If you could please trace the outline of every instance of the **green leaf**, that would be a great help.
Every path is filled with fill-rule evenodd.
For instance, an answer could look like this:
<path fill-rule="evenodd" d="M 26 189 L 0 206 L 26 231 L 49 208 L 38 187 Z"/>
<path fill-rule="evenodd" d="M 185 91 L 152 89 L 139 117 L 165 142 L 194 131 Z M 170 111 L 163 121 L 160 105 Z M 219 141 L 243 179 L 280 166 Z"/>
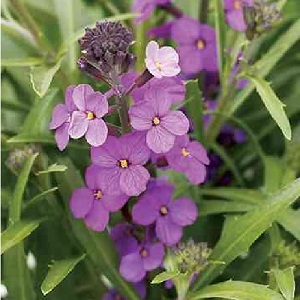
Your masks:
<path fill-rule="evenodd" d="M 264 184 L 264 188 L 267 193 L 269 193 L 273 192 L 277 190 L 281 187 L 282 183 L 283 176 L 284 170 L 284 165 L 282 160 L 278 157 L 266 156 L 265 159 L 265 165 Z"/>
<path fill-rule="evenodd" d="M 221 237 L 214 249 L 210 257 L 211 260 L 220 261 L 224 261 L 225 265 L 210 265 L 205 269 L 200 277 L 196 281 L 193 289 L 195 290 L 209 283 L 221 273 L 225 267 L 241 254 L 249 249 L 249 248 L 261 234 L 267 230 L 280 214 L 300 196 L 300 179 L 297 179 L 269 197 L 265 202 L 242 216 L 228 219 L 225 223 Z"/>
<path fill-rule="evenodd" d="M 250 210 L 254 208 L 254 206 L 247 203 L 240 203 L 228 201 L 220 200 L 203 200 L 199 202 L 199 210 L 201 213 L 201 217 L 213 214 L 229 213 L 240 212 L 245 212 Z"/>
<path fill-rule="evenodd" d="M 47 170 L 40 171 L 36 173 L 36 175 L 47 174 L 53 172 L 63 172 L 67 170 L 67 166 L 63 165 L 60 165 L 56 163 L 51 165 L 50 165 Z"/>
<path fill-rule="evenodd" d="M 255 70 L 259 70 L 258 75 L 263 78 L 266 77 L 273 68 L 279 61 L 287 52 L 300 38 L 300 20 L 298 20 L 287 29 L 283 33 L 280 37 L 276 39 L 269 51 L 263 55 L 261 59 L 257 62 L 253 66 Z M 236 111 L 252 92 L 254 89 L 254 85 L 249 84 L 246 88 L 241 91 L 234 100 L 234 102 L 228 114 L 232 114 Z"/>
<path fill-rule="evenodd" d="M 50 89 L 43 99 L 44 100 L 37 99 L 33 105 L 23 125 L 20 130 L 19 135 L 15 136 L 7 141 L 9 143 L 23 143 L 36 141 L 39 142 L 55 144 L 54 138 L 53 138 L 49 129 L 49 121 L 51 117 L 53 107 L 57 100 L 56 98 L 58 91 L 57 89 Z"/>
<path fill-rule="evenodd" d="M 239 300 L 283 300 L 282 296 L 276 292 L 267 288 L 266 286 L 254 283 L 249 282 L 237 281 L 229 281 L 220 283 L 208 286 L 202 289 L 198 292 L 194 293 L 187 297 L 188 300 L 194 300 L 210 298 L 217 298 Z"/>
<path fill-rule="evenodd" d="M 291 129 L 289 121 L 287 116 L 283 108 L 285 106 L 279 99 L 271 88 L 269 83 L 262 78 L 252 75 L 246 75 L 245 77 L 251 81 L 255 86 L 257 91 L 266 107 L 273 118 L 280 128 L 284 136 L 289 140 L 291 139 Z"/>
<path fill-rule="evenodd" d="M 55 65 L 51 66 L 49 66 L 45 64 L 31 68 L 30 77 L 30 81 L 34 90 L 39 97 L 43 97 L 46 93 L 48 90 L 53 78 L 59 69 L 61 64 L 61 58 Z"/>
<path fill-rule="evenodd" d="M 151 284 L 158 284 L 166 281 L 171 279 L 175 277 L 179 274 L 179 272 L 171 271 L 165 271 L 161 273 L 155 276 L 155 277 L 151 282 Z"/>
<path fill-rule="evenodd" d="M 300 241 L 300 228 L 299 224 L 300 216 L 300 209 L 294 210 L 291 207 L 284 212 L 277 218 L 277 222 L 286 230 L 289 232 L 296 238 Z"/>
<path fill-rule="evenodd" d="M 132 300 L 136 300 L 140 299 L 133 287 L 120 276 L 118 269 L 118 263 L 117 254 L 112 241 L 107 232 L 96 233 L 86 227 L 86 226 L 82 220 L 76 220 L 70 212 L 69 207 L 69 199 L 73 190 L 77 188 L 82 187 L 84 183 L 78 171 L 69 159 L 65 158 L 66 159 L 59 159 L 59 163 L 67 166 L 68 168 L 64 173 L 56 173 L 56 178 L 59 185 L 59 190 L 65 202 L 66 209 L 71 227 L 74 235 L 77 240 L 91 260 L 96 271 L 99 272 L 99 276 L 104 274 L 111 282 L 115 288 L 127 298 Z"/>
<path fill-rule="evenodd" d="M 201 189 L 199 192 L 204 195 L 210 196 L 219 197 L 234 201 L 240 201 L 248 203 L 254 203 L 252 204 L 264 202 L 263 201 L 265 200 L 265 195 L 261 192 L 258 190 L 239 188 L 230 188 L 232 187 L 224 188 L 219 188 L 213 187 L 215 188 L 205 189 Z"/>
<path fill-rule="evenodd" d="M 46 190 L 41 193 L 37 195 L 28 202 L 27 203 L 23 209 L 24 210 L 26 210 L 31 207 L 35 205 L 41 201 L 44 197 L 51 193 L 53 193 L 53 192 L 58 190 L 58 187 L 53 187 L 53 188 Z"/>
<path fill-rule="evenodd" d="M 80 256 L 79 257 L 67 259 L 59 261 L 55 261 L 52 266 L 51 266 L 49 271 L 41 286 L 41 288 L 43 295 L 46 295 L 54 289 L 74 268 L 81 260 L 83 260 L 86 255 L 87 254 L 84 254 Z"/>
<path fill-rule="evenodd" d="M 38 152 L 35 155 L 29 156 L 24 165 L 19 176 L 18 177 L 17 184 L 16 184 L 10 207 L 9 214 L 10 218 L 9 219 L 9 224 L 12 224 L 20 220 L 22 204 L 23 196 L 24 192 L 30 173 L 32 167 L 37 156 L 38 156 Z"/>
<path fill-rule="evenodd" d="M 292 300 L 294 299 L 295 287 L 295 283 L 293 271 L 293 267 L 291 267 L 283 270 L 277 269 L 271 270 L 274 274 L 277 284 L 282 294 L 285 298 L 287 300 Z"/>
<path fill-rule="evenodd" d="M 41 220 L 26 220 L 18 221 L 14 223 L 10 226 L 3 232 L 1 234 L 1 254 L 2 254 L 9 249 L 16 245 L 32 233 L 39 225 L 43 220 L 39 219 Z"/>
<path fill-rule="evenodd" d="M 192 120 L 194 128 L 195 136 L 198 141 L 203 141 L 203 132 L 202 111 L 203 101 L 201 92 L 199 88 L 199 85 L 197 80 L 191 80 L 193 81 L 188 81 L 186 85 L 186 102 L 185 106 L 189 115 Z"/>
<path fill-rule="evenodd" d="M 34 57 L 28 57 L 24 58 L 17 58 L 3 59 L 1 60 L 2 66 L 3 67 L 24 67 L 40 65 L 43 63 L 43 59 L 42 58 Z"/>
<path fill-rule="evenodd" d="M 5 283 L 9 292 L 10 299 L 27 300 L 31 300 L 35 298 L 32 283 L 31 283 L 29 271 L 26 264 L 24 250 L 23 242 L 21 241 L 18 245 L 8 250 L 4 255 L 3 262 L 4 260 L 4 273 Z M 18 177 L 9 210 L 9 222 L 10 226 L 20 220 L 22 203 L 23 196 L 28 179 L 34 162 L 38 154 L 29 157 L 25 163 Z"/>

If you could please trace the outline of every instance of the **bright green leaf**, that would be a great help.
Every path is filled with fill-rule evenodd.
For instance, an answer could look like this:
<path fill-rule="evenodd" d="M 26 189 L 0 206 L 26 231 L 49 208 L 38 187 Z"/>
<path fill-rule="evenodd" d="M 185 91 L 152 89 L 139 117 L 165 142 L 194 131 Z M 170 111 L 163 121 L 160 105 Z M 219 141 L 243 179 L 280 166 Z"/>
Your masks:
<path fill-rule="evenodd" d="M 23 221 L 18 221 L 14 223 L 10 226 L 3 232 L 1 234 L 1 254 L 2 254 L 6 251 L 12 247 L 16 245 L 32 233 L 39 225 L 42 221 L 43 220 L 21 220 Z"/>
<path fill-rule="evenodd" d="M 203 140 L 202 115 L 202 111 L 203 101 L 201 92 L 199 88 L 199 85 L 197 80 L 191 80 L 193 81 L 188 81 L 186 85 L 186 102 L 185 106 L 189 115 L 192 120 L 194 126 L 194 130 L 195 136 L 198 141 L 202 141 Z"/>
<path fill-rule="evenodd" d="M 41 193 L 37 195 L 28 202 L 26 204 L 23 210 L 26 210 L 31 207 L 35 205 L 40 202 L 43 198 L 49 194 L 54 192 L 54 191 L 58 190 L 58 187 L 53 187 L 53 188 L 46 190 Z"/>
<path fill-rule="evenodd" d="M 277 269 L 271 270 L 274 274 L 277 284 L 282 294 L 285 298 L 287 300 L 292 300 L 294 299 L 295 287 L 295 283 L 293 271 L 293 267 L 288 268 L 283 270 Z"/>
<path fill-rule="evenodd" d="M 289 140 L 291 139 L 291 129 L 289 121 L 287 116 L 283 108 L 285 106 L 279 99 L 271 88 L 269 83 L 262 78 L 252 75 L 247 75 L 246 78 L 250 80 L 255 86 L 257 91 L 266 107 L 271 115 L 280 128 L 285 137 Z"/>
<path fill-rule="evenodd" d="M 276 292 L 267 288 L 266 286 L 254 283 L 249 282 L 237 281 L 229 281 L 220 283 L 208 286 L 202 289 L 198 292 L 194 293 L 187 297 L 188 300 L 194 300 L 212 298 L 217 298 L 237 300 L 283 300 L 282 296 Z"/>
<path fill-rule="evenodd" d="M 59 60 L 55 65 L 50 67 L 50 66 L 44 64 L 40 66 L 32 67 L 31 69 L 30 76 L 30 80 L 34 90 L 37 94 L 39 97 L 43 97 L 46 93 L 47 92 L 55 74 L 56 74 L 59 69 L 61 64 L 61 60 Z"/>
<path fill-rule="evenodd" d="M 49 271 L 41 286 L 41 288 L 43 295 L 46 295 L 54 289 L 74 268 L 86 255 L 87 254 L 84 254 L 80 256 L 79 257 L 67 259 L 59 261 L 55 261 L 52 266 L 51 266 Z"/>
<path fill-rule="evenodd" d="M 300 241 L 300 209 L 294 210 L 291 208 L 289 208 L 278 217 L 280 218 L 277 218 L 278 223 L 286 230 L 292 234 L 292 235 Z"/>
<path fill-rule="evenodd" d="M 241 254 L 249 249 L 249 248 L 260 235 L 265 232 L 276 218 L 296 200 L 297 200 L 300 195 L 300 179 L 297 179 L 269 197 L 263 204 L 255 208 L 242 216 L 230 218 L 225 223 L 221 237 L 214 249 L 210 258 L 211 260 L 220 261 L 224 261 L 225 265 L 210 265 L 204 270 L 202 274 L 197 280 L 194 285 L 194 290 L 209 283 L 220 274 L 225 267 Z"/>
<path fill-rule="evenodd" d="M 36 176 L 37 175 L 46 174 L 53 172 L 63 172 L 67 170 L 67 166 L 63 165 L 60 165 L 56 163 L 51 165 L 50 165 L 48 169 L 46 170 L 41 171 L 37 172 Z"/>
<path fill-rule="evenodd" d="M 27 57 L 25 58 L 18 58 L 2 59 L 1 61 L 2 67 L 25 67 L 32 66 L 41 65 L 43 61 L 42 58 L 34 57 Z"/>
<path fill-rule="evenodd" d="M 151 282 L 151 284 L 158 284 L 166 281 L 171 279 L 175 277 L 179 274 L 179 272 L 171 271 L 165 271 L 161 273 L 155 276 L 155 277 Z"/>

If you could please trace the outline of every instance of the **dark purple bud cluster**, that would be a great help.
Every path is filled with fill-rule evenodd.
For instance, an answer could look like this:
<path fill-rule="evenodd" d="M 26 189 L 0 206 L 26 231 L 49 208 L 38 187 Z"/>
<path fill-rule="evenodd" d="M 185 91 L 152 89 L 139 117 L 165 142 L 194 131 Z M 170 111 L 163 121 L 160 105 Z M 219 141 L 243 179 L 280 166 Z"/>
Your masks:
<path fill-rule="evenodd" d="M 98 79 L 102 79 L 112 84 L 118 84 L 118 76 L 127 72 L 133 64 L 135 60 L 135 56 L 128 52 L 130 46 L 133 42 L 133 33 L 127 28 L 122 26 L 120 22 L 112 22 L 107 21 L 103 22 L 97 22 L 95 28 L 86 28 L 84 36 L 78 41 L 81 48 L 82 56 L 79 58 L 78 63 L 79 68 L 91 76 Z"/>

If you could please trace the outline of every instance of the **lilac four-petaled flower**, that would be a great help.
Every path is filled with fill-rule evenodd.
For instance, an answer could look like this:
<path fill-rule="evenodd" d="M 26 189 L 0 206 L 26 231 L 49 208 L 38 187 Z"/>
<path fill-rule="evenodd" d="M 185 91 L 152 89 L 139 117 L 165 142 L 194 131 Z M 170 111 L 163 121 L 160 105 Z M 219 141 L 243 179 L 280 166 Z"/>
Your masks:
<path fill-rule="evenodd" d="M 49 125 L 49 129 L 55 130 L 55 139 L 58 147 L 61 151 L 65 149 L 69 141 L 69 131 L 70 123 L 72 112 L 77 109 L 73 101 L 72 95 L 75 87 L 76 86 L 72 85 L 67 88 L 65 95 L 65 104 L 61 104 L 61 103 L 56 105 L 53 110 L 52 119 Z"/>
<path fill-rule="evenodd" d="M 183 17 L 174 21 L 171 31 L 171 35 L 178 45 L 178 51 L 180 59 L 180 66 L 182 71 L 187 74 L 196 74 L 202 70 L 211 71 L 217 70 L 217 56 L 216 37 L 214 28 L 205 24 L 201 24 L 195 19 L 188 17 Z"/>
<path fill-rule="evenodd" d="M 226 16 L 226 20 L 230 27 L 232 27 L 234 30 L 242 32 L 246 31 L 247 27 L 247 25 L 245 21 L 244 16 L 243 10 L 244 6 L 252 6 L 253 4 L 253 0 L 224 0 L 224 7 Z"/>
<path fill-rule="evenodd" d="M 106 184 L 107 178 L 101 176 L 100 168 L 95 165 L 91 165 L 86 169 L 85 177 L 86 187 L 84 187 L 74 190 L 70 200 L 70 208 L 75 218 L 84 219 L 85 224 L 90 228 L 96 231 L 103 231 L 108 223 L 109 219 L 109 213 L 117 211 L 127 202 L 129 197 L 127 195 L 120 193 L 117 195 L 112 195 L 107 192 L 107 186 Z"/>
<path fill-rule="evenodd" d="M 88 143 L 93 146 L 99 146 L 103 144 L 107 138 L 108 130 L 106 123 L 102 119 L 103 116 L 108 113 L 108 104 L 107 100 L 105 96 L 99 92 L 95 92 L 89 85 L 85 84 L 81 84 L 74 88 L 72 96 L 74 103 L 78 110 L 74 111 L 72 114 L 69 130 L 69 133 L 72 138 L 76 139 L 80 138 L 85 135 L 85 137 Z"/>
<path fill-rule="evenodd" d="M 142 165 L 146 164 L 150 156 L 150 151 L 146 144 L 144 134 L 137 132 L 133 132 L 122 136 L 119 138 L 109 135 L 106 141 L 102 146 L 91 148 L 91 155 L 93 163 L 101 167 L 100 172 L 105 179 L 106 177 L 106 187 L 110 194 L 118 194 L 122 192 L 129 196 L 137 196 L 146 190 L 146 185 L 150 178 L 148 170 Z"/>
<path fill-rule="evenodd" d="M 182 227 L 193 224 L 197 217 L 198 213 L 197 208 L 193 201 L 187 198 L 181 198 L 174 201 L 172 199 L 173 186 L 167 185 L 153 185 L 148 187 L 146 192 L 141 197 L 139 201 L 134 206 L 132 212 L 133 221 L 138 224 L 146 226 L 155 223 L 155 229 L 156 235 L 160 240 L 160 241 L 169 246 L 173 245 L 180 241 L 183 232 Z"/>
<path fill-rule="evenodd" d="M 189 128 L 189 122 L 186 116 L 180 111 L 173 111 L 171 110 L 172 101 L 167 94 L 160 90 L 151 90 L 144 94 L 144 102 L 132 106 L 129 111 L 130 118 L 132 127 L 137 130 L 146 132 L 146 140 L 147 144 L 151 150 L 157 153 L 163 153 L 169 151 L 173 146 L 175 141 L 175 137 L 186 134 Z"/>
<path fill-rule="evenodd" d="M 146 276 L 146 272 L 153 270 L 157 268 L 162 264 L 164 255 L 164 247 L 162 243 L 146 243 L 138 246 L 135 251 L 129 254 L 122 257 L 120 264 L 120 274 L 127 280 L 131 282 L 138 282 L 142 280 Z"/>
<path fill-rule="evenodd" d="M 173 147 L 170 151 L 165 154 L 166 159 L 170 167 L 174 170 L 179 171 L 184 173 L 190 182 L 196 185 L 204 182 L 206 177 L 206 166 L 209 162 L 206 149 L 197 141 L 190 141 L 188 135 L 184 135 L 176 138 L 175 143 Z"/>
<path fill-rule="evenodd" d="M 167 4 L 171 2 L 171 0 L 135 0 L 135 1 L 132 7 L 133 12 L 134 12 L 140 15 L 136 18 L 136 22 L 139 23 L 140 23 L 149 18 L 157 5 L 162 5 Z"/>

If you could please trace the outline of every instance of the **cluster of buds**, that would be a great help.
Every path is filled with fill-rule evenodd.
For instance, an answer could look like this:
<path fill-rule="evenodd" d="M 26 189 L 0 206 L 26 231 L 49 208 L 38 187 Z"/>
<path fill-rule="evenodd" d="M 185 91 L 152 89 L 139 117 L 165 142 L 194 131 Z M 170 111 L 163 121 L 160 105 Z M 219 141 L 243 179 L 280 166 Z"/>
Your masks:
<path fill-rule="evenodd" d="M 112 85 L 117 85 L 119 76 L 128 72 L 135 62 L 135 56 L 128 51 L 133 42 L 133 36 L 131 31 L 125 27 L 122 26 L 120 22 L 112 22 L 107 21 L 103 22 L 97 22 L 95 28 L 85 28 L 85 35 L 79 40 L 82 56 L 79 58 L 78 63 L 79 68 L 90 76 L 99 80 L 100 79 L 105 81 Z"/>

